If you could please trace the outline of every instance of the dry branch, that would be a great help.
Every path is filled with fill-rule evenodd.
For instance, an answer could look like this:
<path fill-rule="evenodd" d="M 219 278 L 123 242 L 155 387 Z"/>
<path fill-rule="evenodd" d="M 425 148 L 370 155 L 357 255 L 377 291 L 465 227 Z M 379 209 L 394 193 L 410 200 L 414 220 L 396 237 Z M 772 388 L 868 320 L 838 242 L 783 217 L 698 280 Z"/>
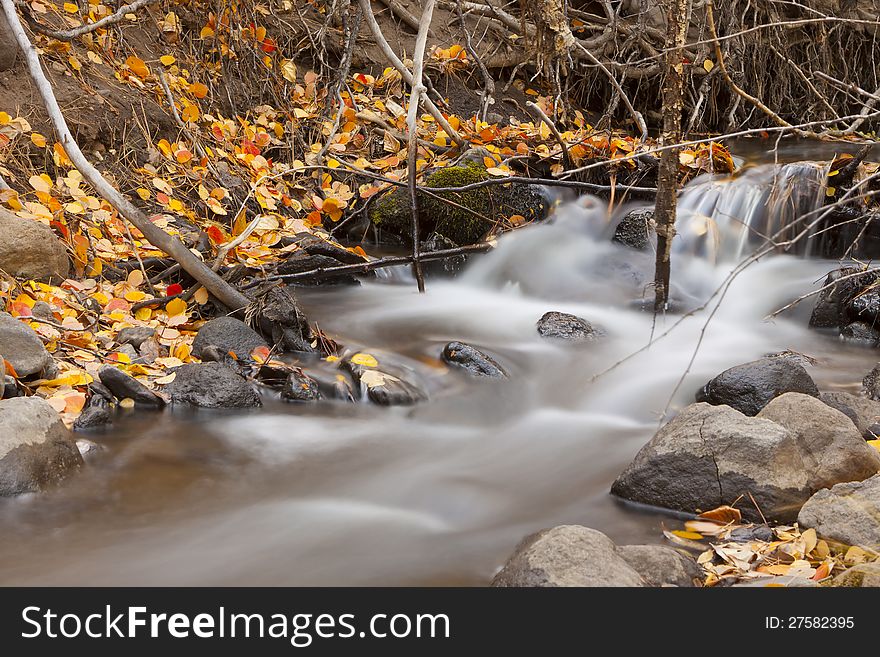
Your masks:
<path fill-rule="evenodd" d="M 60 41 L 69 41 L 97 30 L 106 27 L 122 22 L 126 16 L 151 5 L 155 4 L 160 0 L 136 0 L 136 1 L 121 7 L 115 12 L 93 23 L 86 23 L 81 26 L 68 30 L 58 31 L 51 30 L 38 23 L 30 13 L 29 7 L 24 6 L 24 16 L 31 28 L 44 35 Z"/>

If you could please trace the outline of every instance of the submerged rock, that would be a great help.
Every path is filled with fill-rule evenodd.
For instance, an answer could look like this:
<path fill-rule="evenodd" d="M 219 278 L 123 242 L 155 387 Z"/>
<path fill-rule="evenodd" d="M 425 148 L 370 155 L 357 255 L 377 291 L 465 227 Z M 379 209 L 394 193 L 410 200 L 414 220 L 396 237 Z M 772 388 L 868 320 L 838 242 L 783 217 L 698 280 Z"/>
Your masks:
<path fill-rule="evenodd" d="M 563 340 L 573 342 L 584 342 L 593 340 L 601 336 L 602 332 L 585 319 L 566 313 L 552 311 L 544 314 L 537 323 L 537 332 L 543 337 Z"/>
<path fill-rule="evenodd" d="M 798 523 L 801 527 L 814 528 L 819 535 L 842 542 L 848 545 L 857 545 L 876 550 L 880 547 L 880 473 L 862 481 L 842 483 L 818 491 L 804 505 L 797 517 Z"/>
<path fill-rule="evenodd" d="M 70 265 L 65 245 L 48 226 L 34 220 L 20 218 L 0 207 L 0 269 L 10 275 L 20 279 L 51 280 L 60 281 L 68 277 Z"/>
<path fill-rule="evenodd" d="M 817 397 L 819 396 L 818 388 L 803 366 L 794 359 L 788 358 L 765 358 L 733 367 L 723 372 L 708 382 L 696 395 L 696 401 L 717 405 L 727 405 L 749 416 L 756 416 L 764 406 L 776 397 L 788 392 L 797 392 Z"/>
<path fill-rule="evenodd" d="M 37 334 L 25 323 L 4 312 L 0 312 L 0 352 L 12 366 L 19 377 L 24 378 L 47 372 L 54 367 L 54 362 Z"/>
<path fill-rule="evenodd" d="M 251 359 L 251 354 L 256 348 L 269 346 L 262 336 L 242 321 L 232 317 L 220 317 L 209 321 L 200 328 L 193 343 L 193 355 L 202 359 L 207 347 L 214 347 L 224 356 L 231 353 L 239 360 L 247 361 Z"/>
<path fill-rule="evenodd" d="M 356 383 L 360 384 L 366 391 L 367 398 L 374 403 L 385 406 L 412 405 L 428 399 L 428 393 L 416 382 L 402 379 L 403 373 L 400 377 L 381 370 L 377 361 L 366 365 L 363 356 L 371 357 L 364 354 L 356 354 L 343 360 L 343 366 L 352 376 Z"/>
<path fill-rule="evenodd" d="M 281 397 L 286 401 L 301 401 L 305 402 L 322 400 L 323 396 L 319 388 L 318 382 L 311 378 L 301 370 L 296 370 L 288 375 L 281 393 Z"/>
<path fill-rule="evenodd" d="M 258 407 L 262 405 L 261 397 L 245 378 L 220 363 L 212 362 L 186 364 L 175 369 L 175 379 L 163 389 L 170 396 L 172 403 L 207 408 L 245 408 Z"/>
<path fill-rule="evenodd" d="M 99 376 L 101 383 L 109 389 L 118 400 L 132 399 L 137 407 L 153 409 L 162 409 L 166 403 L 163 398 L 140 382 L 114 366 L 106 365 L 99 370 Z"/>
<path fill-rule="evenodd" d="M 74 431 L 86 431 L 109 425 L 113 420 L 113 413 L 114 409 L 110 401 L 102 395 L 93 392 L 86 407 L 80 415 L 75 420 L 73 426 Z"/>
<path fill-rule="evenodd" d="M 454 341 L 449 343 L 445 346 L 441 355 L 441 359 L 448 364 L 464 370 L 473 376 L 496 378 L 507 378 L 507 374 L 500 365 L 489 356 L 476 348 L 461 342 Z"/>
<path fill-rule="evenodd" d="M 34 397 L 9 399 L 0 401 L 0 497 L 40 491 L 47 486 L 60 480 L 82 465 L 83 461 L 70 432 L 66 429 L 57 412 L 44 400 Z"/>
<path fill-rule="evenodd" d="M 645 580 L 618 552 L 617 547 L 608 537 L 599 531 L 576 525 L 563 525 L 535 533 L 524 539 L 492 581 L 493 587 L 647 587 Z"/>
<path fill-rule="evenodd" d="M 544 219 L 549 209 L 549 204 L 544 193 L 538 186 L 516 183 L 490 185 L 463 192 L 438 193 L 435 197 L 421 192 L 419 197 L 421 240 L 433 233 L 438 233 L 458 245 L 466 245 L 479 242 L 485 234 L 499 222 L 518 215 L 529 221 Z M 399 241 L 411 242 L 411 209 L 408 188 L 396 187 L 382 195 L 373 204 L 369 213 L 370 222 L 383 234 L 389 234 Z M 427 175 L 424 186 L 442 188 L 465 186 L 492 178 L 480 161 L 466 161 L 458 165 L 438 169 Z M 440 197 L 455 202 L 459 207 L 443 202 Z"/>
<path fill-rule="evenodd" d="M 880 330 L 864 322 L 854 322 L 847 325 L 840 330 L 841 339 L 845 342 L 866 347 L 874 348 L 880 345 Z"/>

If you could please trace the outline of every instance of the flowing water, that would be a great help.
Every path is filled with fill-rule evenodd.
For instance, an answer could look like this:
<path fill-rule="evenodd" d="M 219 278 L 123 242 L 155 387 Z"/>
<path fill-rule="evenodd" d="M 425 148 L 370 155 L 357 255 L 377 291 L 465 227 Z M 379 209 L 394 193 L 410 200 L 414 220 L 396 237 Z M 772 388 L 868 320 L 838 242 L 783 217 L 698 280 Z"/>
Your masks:
<path fill-rule="evenodd" d="M 430 402 L 407 408 L 383 408 L 362 404 L 285 405 L 268 398 L 264 409 L 244 414 L 196 414 L 132 415 L 97 439 L 106 449 L 79 474 L 49 494 L 0 501 L 0 584 L 243 584 L 262 585 L 485 584 L 523 535 L 560 523 L 581 523 L 604 531 L 618 542 L 658 542 L 670 516 L 621 504 L 607 494 L 613 480 L 656 429 L 663 416 L 692 401 L 695 389 L 723 368 L 788 348 L 819 358 L 811 373 L 823 389 L 855 389 L 875 356 L 805 329 L 810 304 L 769 322 L 764 316 L 814 287 L 834 263 L 782 254 L 761 259 L 735 278 L 707 329 L 694 364 L 688 366 L 708 314 L 699 310 L 662 338 L 680 316 L 661 317 L 653 327 L 651 314 L 640 310 L 652 272 L 652 257 L 608 242 L 608 219 L 602 202 L 587 198 L 560 208 L 554 221 L 501 237 L 497 250 L 477 259 L 455 280 L 430 280 L 427 294 L 420 296 L 404 271 L 356 287 L 315 290 L 301 294 L 312 320 L 346 347 L 368 351 L 422 382 L 431 392 Z M 743 227 L 762 233 L 783 227 L 780 209 L 817 203 L 813 164 L 747 174 L 735 182 L 699 181 L 683 194 L 680 241 L 674 260 L 675 300 L 685 309 L 695 309 L 717 290 L 737 260 L 754 245 Z M 437 357 L 445 341 L 467 341 L 492 353 L 511 373 L 509 381 L 479 381 L 441 367 Z M 575 313 L 605 328 L 607 338 L 576 347 L 542 340 L 535 331 L 535 321 L 549 309 Z M 650 348 L 623 360 L 649 343 L 653 331 L 656 341 Z"/>

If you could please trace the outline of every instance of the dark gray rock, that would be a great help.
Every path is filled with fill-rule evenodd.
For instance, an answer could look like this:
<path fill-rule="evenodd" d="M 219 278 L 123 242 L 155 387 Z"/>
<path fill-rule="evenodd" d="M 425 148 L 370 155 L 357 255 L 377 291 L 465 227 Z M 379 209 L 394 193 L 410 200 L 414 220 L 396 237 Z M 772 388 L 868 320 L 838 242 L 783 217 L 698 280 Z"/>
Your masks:
<path fill-rule="evenodd" d="M 864 323 L 870 326 L 875 326 L 880 325 L 880 289 L 877 288 L 876 284 L 872 284 L 854 296 L 847 302 L 844 310 L 846 318 L 851 322 L 857 322 Z"/>
<path fill-rule="evenodd" d="M 847 416 L 816 398 L 798 393 L 787 393 L 772 400 L 756 417 L 773 421 L 787 429 L 793 434 L 801 452 L 803 462 L 808 474 L 808 486 L 814 491 L 842 482 L 860 481 L 876 474 L 880 469 L 880 453 L 867 444 L 858 430 Z"/>
<path fill-rule="evenodd" d="M 648 248 L 650 244 L 650 237 L 654 220 L 654 208 L 638 208 L 629 212 L 622 217 L 615 230 L 612 241 L 640 251 Z"/>
<path fill-rule="evenodd" d="M 281 398 L 287 401 L 305 402 L 322 400 L 323 396 L 319 388 L 318 382 L 310 377 L 301 370 L 296 370 L 288 375 L 281 393 Z"/>
<path fill-rule="evenodd" d="M 257 320 L 261 331 L 266 335 L 271 335 L 273 344 L 283 352 L 313 353 L 316 349 L 311 345 L 312 337 L 311 329 L 307 318 L 297 300 L 292 287 L 270 284 L 256 294 L 257 300 L 255 304 Z"/>
<path fill-rule="evenodd" d="M 529 536 L 520 543 L 506 563 L 493 579 L 492 587 L 643 587 L 647 584 L 642 577 L 618 552 L 617 546 L 605 535 L 595 530 L 575 525 L 564 525 L 541 531 Z"/>
<path fill-rule="evenodd" d="M 869 428 L 876 423 L 880 422 L 880 402 L 846 392 L 826 392 L 820 394 L 820 400 L 829 406 L 841 412 L 851 420 L 861 435 L 866 438 L 872 437 Z"/>
<path fill-rule="evenodd" d="M 495 378 L 507 378 L 507 374 L 499 364 L 489 356 L 476 348 L 461 342 L 454 341 L 449 343 L 445 346 L 441 355 L 441 359 L 448 364 L 464 370 L 473 376 Z"/>
<path fill-rule="evenodd" d="M 176 378 L 164 388 L 164 392 L 170 396 L 172 403 L 207 408 L 243 408 L 258 407 L 262 405 L 261 397 L 245 378 L 220 363 L 210 363 L 187 364 L 175 369 Z"/>
<path fill-rule="evenodd" d="M 28 325 L 4 312 L 0 312 L 0 352 L 14 368 L 19 377 L 24 378 L 47 372 L 54 367 L 54 362 L 38 336 Z"/>
<path fill-rule="evenodd" d="M 876 588 L 880 587 L 880 562 L 871 562 L 856 565 L 846 570 L 842 573 L 833 578 L 830 584 L 833 587 L 867 587 Z"/>
<path fill-rule="evenodd" d="M 92 458 L 103 450 L 102 446 L 92 441 L 81 438 L 77 438 L 75 442 L 78 450 L 83 458 L 86 459 Z"/>
<path fill-rule="evenodd" d="M 139 350 L 145 341 L 150 340 L 156 333 L 155 329 L 148 327 L 126 327 L 119 331 L 116 338 L 118 343 L 122 345 L 130 345 Z"/>
<path fill-rule="evenodd" d="M 856 545 L 876 550 L 880 547 L 880 475 L 876 474 L 870 478 L 857 482 L 840 483 L 830 488 L 820 490 L 806 502 L 797 517 L 800 527 L 814 528 L 819 535 L 850 545 Z"/>
<path fill-rule="evenodd" d="M 35 220 L 20 218 L 0 207 L 0 269 L 19 279 L 49 280 L 60 281 L 68 277 L 70 265 L 65 245 L 49 227 Z"/>
<path fill-rule="evenodd" d="M 137 407 L 152 409 L 162 409 L 165 405 L 165 400 L 156 393 L 148 388 L 143 384 L 119 369 L 110 365 L 105 365 L 99 371 L 100 382 L 109 389 L 117 399 L 122 400 L 127 398 L 132 399 Z"/>
<path fill-rule="evenodd" d="M 872 348 L 876 348 L 880 343 L 880 330 L 862 321 L 849 324 L 842 328 L 840 332 L 841 339 L 845 342 L 856 345 Z"/>
<path fill-rule="evenodd" d="M 75 420 L 73 426 L 74 431 L 87 431 L 100 428 L 112 424 L 114 413 L 114 408 L 112 403 L 105 397 L 99 394 L 93 392 L 86 407 L 80 415 Z"/>
<path fill-rule="evenodd" d="M 757 524 L 734 528 L 728 535 L 728 540 L 732 542 L 745 543 L 752 541 L 758 541 L 769 542 L 775 539 L 774 531 L 768 526 L 764 524 Z"/>
<path fill-rule="evenodd" d="M 402 373 L 397 376 L 381 370 L 375 367 L 369 367 L 352 362 L 351 356 L 343 361 L 343 368 L 351 374 L 355 382 L 361 385 L 366 391 L 367 398 L 375 404 L 387 406 L 413 405 L 428 399 L 428 393 L 419 385 L 413 381 L 400 378 L 406 375 Z"/>
<path fill-rule="evenodd" d="M 855 308 L 849 309 L 851 301 L 863 291 L 878 280 L 878 274 L 873 272 L 859 275 L 863 268 L 855 266 L 846 266 L 830 272 L 823 283 L 823 290 L 819 295 L 810 320 L 810 326 L 814 328 L 834 328 L 843 327 L 858 319 L 858 308 L 864 304 L 864 300 L 856 304 Z"/>
<path fill-rule="evenodd" d="M 625 499 L 686 512 L 702 511 L 737 502 L 752 495 L 766 517 L 783 521 L 794 519 L 801 506 L 813 492 L 800 450 L 792 433 L 774 422 L 761 418 L 750 418 L 729 407 L 697 403 L 684 409 L 655 435 L 614 483 L 611 493 Z M 760 521 L 759 515 L 750 504 L 739 504 L 744 515 Z"/>
<path fill-rule="evenodd" d="M 696 395 L 696 401 L 717 405 L 725 404 L 749 416 L 757 415 L 764 406 L 776 397 L 788 392 L 797 392 L 818 397 L 819 391 L 811 377 L 800 363 L 790 358 L 765 358 L 733 367 L 723 372 L 708 382 Z"/>
<path fill-rule="evenodd" d="M 880 401 L 880 364 L 878 364 L 863 378 L 863 390 L 868 398 L 875 401 Z"/>
<path fill-rule="evenodd" d="M 601 336 L 602 332 L 585 319 L 566 313 L 552 311 L 544 314 L 537 323 L 537 331 L 542 337 L 563 340 L 573 342 L 584 342 L 593 340 Z"/>
<path fill-rule="evenodd" d="M 693 558 L 669 547 L 658 545 L 634 545 L 617 547 L 617 552 L 631 567 L 639 573 L 647 585 L 653 587 L 667 586 L 692 587 L 695 580 L 702 580 L 702 570 Z"/>
<path fill-rule="evenodd" d="M 81 465 L 83 461 L 71 434 L 65 427 L 56 411 L 44 400 L 35 397 L 0 400 L 0 497 L 39 491 L 59 481 Z"/>
<path fill-rule="evenodd" d="M 193 354 L 200 359 L 207 347 L 214 347 L 225 356 L 231 353 L 239 360 L 244 361 L 251 360 L 251 354 L 254 349 L 269 346 L 262 336 L 240 320 L 232 317 L 220 317 L 209 321 L 200 328 L 193 344 Z"/>

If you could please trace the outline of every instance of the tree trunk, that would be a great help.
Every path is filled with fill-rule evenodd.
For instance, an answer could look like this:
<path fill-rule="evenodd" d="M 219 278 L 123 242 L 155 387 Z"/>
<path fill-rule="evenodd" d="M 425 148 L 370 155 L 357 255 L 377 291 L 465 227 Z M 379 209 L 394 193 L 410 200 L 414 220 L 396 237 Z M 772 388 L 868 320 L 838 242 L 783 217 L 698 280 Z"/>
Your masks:
<path fill-rule="evenodd" d="M 663 88 L 663 128 L 661 136 L 661 145 L 667 147 L 681 142 L 682 130 L 681 126 L 683 105 L 684 69 L 682 58 L 682 49 L 686 42 L 690 8 L 690 0 L 665 0 L 667 30 L 666 35 L 665 78 Z M 670 255 L 672 241 L 675 235 L 675 224 L 677 204 L 679 157 L 679 147 L 662 151 L 658 174 L 658 189 L 656 197 L 655 214 L 657 245 L 655 272 L 655 313 L 663 312 L 668 308 L 670 277 Z"/>

